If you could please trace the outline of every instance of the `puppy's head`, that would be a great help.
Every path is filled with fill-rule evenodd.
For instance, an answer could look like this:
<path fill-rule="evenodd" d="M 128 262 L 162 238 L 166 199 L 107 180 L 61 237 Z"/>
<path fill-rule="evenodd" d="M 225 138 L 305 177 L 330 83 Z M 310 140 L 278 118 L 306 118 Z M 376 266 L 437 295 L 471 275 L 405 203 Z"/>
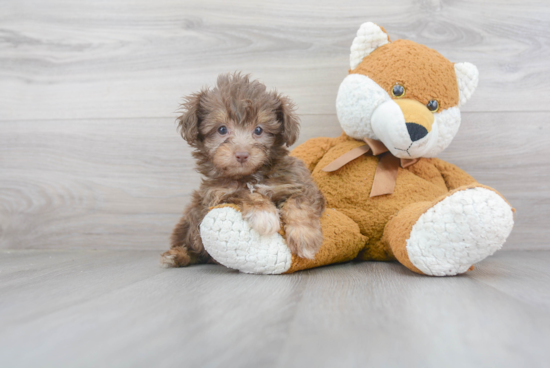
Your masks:
<path fill-rule="evenodd" d="M 275 92 L 268 92 L 263 84 L 257 81 L 250 81 L 248 76 L 237 73 L 220 75 L 214 88 L 206 89 L 187 97 L 183 105 L 184 112 L 178 119 L 182 136 L 195 150 L 194 155 L 199 161 L 199 170 L 204 174 L 211 177 L 239 177 L 251 175 L 263 167 L 268 167 L 279 157 L 288 153 L 285 146 L 290 146 L 296 141 L 299 131 L 299 123 L 294 111 L 294 105 L 289 99 Z"/>

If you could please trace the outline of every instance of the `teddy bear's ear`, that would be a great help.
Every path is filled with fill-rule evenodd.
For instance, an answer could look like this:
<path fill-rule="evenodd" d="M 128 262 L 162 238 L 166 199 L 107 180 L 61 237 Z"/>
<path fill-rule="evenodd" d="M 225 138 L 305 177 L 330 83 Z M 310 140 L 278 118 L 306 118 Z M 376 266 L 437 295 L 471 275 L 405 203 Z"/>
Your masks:
<path fill-rule="evenodd" d="M 459 92 L 459 107 L 461 107 L 469 100 L 476 88 L 478 84 L 479 78 L 479 74 L 478 70 L 476 66 L 472 64 L 467 62 L 461 63 L 455 63 L 454 67 L 456 75 Z"/>
<path fill-rule="evenodd" d="M 368 55 L 377 48 L 390 42 L 389 37 L 383 28 L 371 22 L 367 22 L 362 24 L 357 32 L 357 35 L 353 41 L 351 48 L 350 59 L 350 66 L 352 70 L 360 64 L 364 57 Z"/>

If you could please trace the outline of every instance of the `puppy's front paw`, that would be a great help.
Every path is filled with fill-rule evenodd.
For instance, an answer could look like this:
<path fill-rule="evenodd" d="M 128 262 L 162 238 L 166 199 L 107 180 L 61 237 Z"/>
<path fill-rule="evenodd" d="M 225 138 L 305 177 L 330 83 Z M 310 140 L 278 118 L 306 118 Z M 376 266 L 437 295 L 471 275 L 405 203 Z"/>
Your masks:
<path fill-rule="evenodd" d="M 285 233 L 288 246 L 291 252 L 302 258 L 310 259 L 314 259 L 315 255 L 322 245 L 323 239 L 320 223 L 319 223 L 314 226 L 308 225 L 289 225 L 285 226 Z"/>
<path fill-rule="evenodd" d="M 254 209 L 243 215 L 244 219 L 248 222 L 252 229 L 253 229 L 261 235 L 270 235 L 275 233 L 279 231 L 281 226 L 278 212 L 274 206 L 273 209 L 267 210 Z"/>

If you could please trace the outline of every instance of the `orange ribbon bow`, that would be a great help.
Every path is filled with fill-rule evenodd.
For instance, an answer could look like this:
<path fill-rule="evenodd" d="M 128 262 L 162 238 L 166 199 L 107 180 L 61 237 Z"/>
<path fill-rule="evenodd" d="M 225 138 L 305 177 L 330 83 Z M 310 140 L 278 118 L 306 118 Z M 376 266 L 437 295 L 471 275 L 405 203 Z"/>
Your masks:
<path fill-rule="evenodd" d="M 388 194 L 392 194 L 394 190 L 399 166 L 405 168 L 416 163 L 419 159 L 400 159 L 391 154 L 385 145 L 379 141 L 366 138 L 364 140 L 367 144 L 353 149 L 339 157 L 326 166 L 322 170 L 326 172 L 334 172 L 357 158 L 371 151 L 374 156 L 379 156 L 379 162 L 377 166 L 370 195 L 372 197 Z"/>

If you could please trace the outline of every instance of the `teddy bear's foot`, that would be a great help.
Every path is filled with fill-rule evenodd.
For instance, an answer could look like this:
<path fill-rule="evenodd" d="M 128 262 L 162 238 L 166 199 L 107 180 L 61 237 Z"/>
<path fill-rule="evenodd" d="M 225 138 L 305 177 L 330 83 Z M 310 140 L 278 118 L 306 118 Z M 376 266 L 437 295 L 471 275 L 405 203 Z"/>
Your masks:
<path fill-rule="evenodd" d="M 410 262 L 424 274 L 436 276 L 455 275 L 468 271 L 472 265 L 482 260 L 501 248 L 511 231 L 514 223 L 513 218 L 513 211 L 509 204 L 497 193 L 483 187 L 476 187 L 455 192 L 437 203 L 421 215 L 413 226 L 409 237 L 406 242 L 406 250 Z"/>
<path fill-rule="evenodd" d="M 213 208 L 205 217 L 200 226 L 201 237 L 204 246 L 207 251 L 216 261 L 229 268 L 236 269 L 244 273 L 265 274 L 282 274 L 291 268 L 292 256 L 283 237 L 278 233 L 267 235 L 261 235 L 250 227 L 248 223 L 243 219 L 241 212 L 230 206 Z"/>
<path fill-rule="evenodd" d="M 246 273 L 265 274 L 276 274 L 289 273 L 330 264 L 349 261 L 356 258 L 359 251 L 363 249 L 368 239 L 360 233 L 359 226 L 347 216 L 333 209 L 329 209 L 321 216 L 321 224 L 323 236 L 323 243 L 313 259 L 303 258 L 291 253 L 286 241 L 279 233 L 260 236 L 244 219 L 238 207 L 233 205 L 222 205 L 211 210 L 205 217 L 200 226 L 201 236 L 204 247 L 214 260 L 226 266 Z"/>

